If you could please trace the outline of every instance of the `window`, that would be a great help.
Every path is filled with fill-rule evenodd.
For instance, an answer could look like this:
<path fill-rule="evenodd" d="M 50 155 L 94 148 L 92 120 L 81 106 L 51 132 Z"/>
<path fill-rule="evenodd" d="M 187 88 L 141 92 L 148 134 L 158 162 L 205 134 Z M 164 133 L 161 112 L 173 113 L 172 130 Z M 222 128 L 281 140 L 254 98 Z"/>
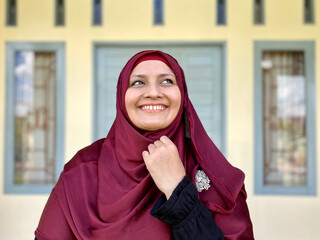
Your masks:
<path fill-rule="evenodd" d="M 154 25 L 162 25 L 164 24 L 163 13 L 163 0 L 154 0 Z"/>
<path fill-rule="evenodd" d="M 5 162 L 6 160 L 5 192 L 10 193 L 18 193 L 49 192 L 57 180 L 58 175 L 62 169 L 63 128 L 62 124 L 63 108 L 64 104 L 63 97 L 62 53 L 63 49 L 63 44 L 30 44 L 8 43 L 7 48 L 8 68 L 6 110 L 6 148 Z"/>
<path fill-rule="evenodd" d="M 314 22 L 314 1 L 312 0 L 304 0 L 304 22 L 308 24 L 313 24 Z"/>
<path fill-rule="evenodd" d="M 17 1 L 15 0 L 7 0 L 7 4 L 6 21 L 6 25 L 9 26 L 16 26 L 17 22 Z"/>
<path fill-rule="evenodd" d="M 226 25 L 226 1 L 224 0 L 217 0 L 217 25 Z"/>
<path fill-rule="evenodd" d="M 55 22 L 56 26 L 64 26 L 65 24 L 65 1 L 63 0 L 56 0 L 55 13 Z"/>
<path fill-rule="evenodd" d="M 264 0 L 254 0 L 254 24 L 264 24 L 265 19 L 264 18 Z"/>
<path fill-rule="evenodd" d="M 93 25 L 102 25 L 102 0 L 93 0 Z"/>
<path fill-rule="evenodd" d="M 256 124 L 255 147 L 256 151 L 255 155 L 256 167 L 256 192 L 270 194 L 315 194 L 315 133 L 315 123 L 314 106 L 315 102 L 314 83 L 314 57 L 313 55 L 314 47 L 313 43 L 273 43 L 257 42 L 255 46 L 256 54 L 256 73 L 255 116 Z"/>

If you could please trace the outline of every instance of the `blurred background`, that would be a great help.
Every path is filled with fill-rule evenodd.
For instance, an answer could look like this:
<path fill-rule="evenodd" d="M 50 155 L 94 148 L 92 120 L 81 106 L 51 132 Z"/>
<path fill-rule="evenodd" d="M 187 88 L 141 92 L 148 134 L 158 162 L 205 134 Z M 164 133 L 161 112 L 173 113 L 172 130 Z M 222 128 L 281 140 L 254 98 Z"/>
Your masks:
<path fill-rule="evenodd" d="M 232 164 L 245 172 L 249 207 L 256 239 L 320 239 L 320 229 L 319 166 L 319 141 L 320 101 L 316 97 L 320 92 L 319 64 L 320 60 L 320 4 L 315 0 L 133 0 L 0 0 L 0 133 L 0 239 L 33 239 L 33 234 L 47 199 L 65 163 L 79 150 L 95 140 L 106 136 L 115 116 L 115 94 L 118 75 L 127 60 L 138 51 L 146 49 L 159 49 L 168 52 L 177 59 L 185 71 L 190 97 L 209 135 Z"/>

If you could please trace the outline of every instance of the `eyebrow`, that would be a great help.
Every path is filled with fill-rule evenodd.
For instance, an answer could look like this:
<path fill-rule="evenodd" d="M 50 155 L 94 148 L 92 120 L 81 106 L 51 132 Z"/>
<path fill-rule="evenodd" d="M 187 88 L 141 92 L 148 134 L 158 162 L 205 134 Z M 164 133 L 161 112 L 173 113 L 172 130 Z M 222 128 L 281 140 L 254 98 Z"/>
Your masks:
<path fill-rule="evenodd" d="M 144 77 L 146 76 L 142 74 L 134 74 L 136 75 L 131 75 L 130 78 L 137 77 L 145 78 Z"/>
<path fill-rule="evenodd" d="M 130 78 L 137 77 L 145 78 L 147 76 L 143 74 L 134 74 L 136 75 L 131 75 Z M 168 74 L 164 73 L 166 74 L 161 74 L 158 76 L 162 77 L 169 76 L 175 77 L 176 76 L 172 74 Z"/>

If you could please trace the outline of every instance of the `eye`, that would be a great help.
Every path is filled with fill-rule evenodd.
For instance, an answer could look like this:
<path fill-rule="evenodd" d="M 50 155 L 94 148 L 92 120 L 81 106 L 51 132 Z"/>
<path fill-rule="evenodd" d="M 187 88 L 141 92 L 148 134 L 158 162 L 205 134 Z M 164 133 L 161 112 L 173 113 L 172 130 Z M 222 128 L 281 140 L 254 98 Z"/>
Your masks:
<path fill-rule="evenodd" d="M 169 79 L 165 79 L 165 81 L 164 79 L 162 83 L 167 84 L 174 84 L 173 80 Z"/>
<path fill-rule="evenodd" d="M 144 82 L 140 80 L 136 80 L 134 81 L 129 85 L 132 86 L 136 86 L 144 84 Z"/>

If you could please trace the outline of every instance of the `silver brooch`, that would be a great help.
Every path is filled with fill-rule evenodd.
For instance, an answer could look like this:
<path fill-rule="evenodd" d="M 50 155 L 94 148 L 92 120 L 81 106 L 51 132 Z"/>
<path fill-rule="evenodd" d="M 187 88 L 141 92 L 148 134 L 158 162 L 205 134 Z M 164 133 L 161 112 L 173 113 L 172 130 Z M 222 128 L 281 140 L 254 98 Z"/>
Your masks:
<path fill-rule="evenodd" d="M 208 190 L 210 186 L 210 180 L 203 170 L 197 170 L 195 178 L 196 188 L 197 186 L 197 191 L 200 192 L 205 189 L 206 190 Z"/>

